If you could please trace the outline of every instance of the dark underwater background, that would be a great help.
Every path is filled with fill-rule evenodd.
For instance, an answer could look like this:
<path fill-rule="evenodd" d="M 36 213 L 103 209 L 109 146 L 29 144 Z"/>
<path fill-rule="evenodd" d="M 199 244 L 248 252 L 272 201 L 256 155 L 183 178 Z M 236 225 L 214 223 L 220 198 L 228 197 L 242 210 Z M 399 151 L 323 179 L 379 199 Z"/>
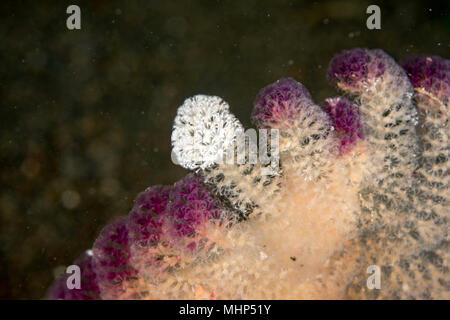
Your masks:
<path fill-rule="evenodd" d="M 0 299 L 42 299 L 53 278 L 85 250 L 90 248 L 102 227 L 113 217 L 128 214 L 136 194 L 154 184 L 172 184 L 187 173 L 170 161 L 170 139 L 172 122 L 178 106 L 188 97 L 198 93 L 222 96 L 246 127 L 252 126 L 249 119 L 254 97 L 262 87 L 282 77 L 293 77 L 308 88 L 317 103 L 338 93 L 326 82 L 327 65 L 335 53 L 354 47 L 381 48 L 398 60 L 412 54 L 432 54 L 450 58 L 450 2 L 414 1 L 268 1 L 260 0 L 238 1 L 110 1 L 104 0 L 74 1 L 0 1 Z M 75 3 L 81 7 L 81 30 L 66 29 L 66 7 Z M 381 7 L 381 30 L 368 30 L 366 8 L 373 3 Z"/>

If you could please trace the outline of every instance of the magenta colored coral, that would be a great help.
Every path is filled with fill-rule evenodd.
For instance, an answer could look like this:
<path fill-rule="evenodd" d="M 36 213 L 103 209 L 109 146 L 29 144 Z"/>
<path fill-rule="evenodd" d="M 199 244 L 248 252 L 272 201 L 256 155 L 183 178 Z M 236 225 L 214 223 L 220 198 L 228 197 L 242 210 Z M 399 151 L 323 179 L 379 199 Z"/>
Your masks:
<path fill-rule="evenodd" d="M 257 126 L 261 128 L 271 128 L 278 127 L 282 122 L 290 119 L 294 119 L 297 115 L 299 110 L 303 105 L 312 103 L 312 99 L 307 89 L 300 83 L 291 78 L 283 78 L 261 89 L 255 100 L 252 115 L 252 122 Z"/>
<path fill-rule="evenodd" d="M 129 263 L 130 259 L 130 250 L 127 226 L 127 217 L 121 217 L 104 227 L 94 244 L 93 248 L 94 258 L 94 269 L 97 275 L 99 283 L 112 286 L 119 285 L 124 281 L 129 279 L 135 276 L 137 272 Z"/>
<path fill-rule="evenodd" d="M 356 89 L 360 84 L 370 78 L 378 77 L 385 71 L 387 54 L 380 50 L 372 50 L 357 48 L 348 50 L 334 56 L 330 63 L 328 71 L 328 79 L 333 83 L 341 83 L 350 88 Z"/>
<path fill-rule="evenodd" d="M 340 140 L 340 144 L 339 148 L 341 153 L 351 149 L 358 139 L 362 139 L 364 137 L 362 129 L 361 119 L 358 110 L 358 106 L 347 99 L 343 97 L 335 97 L 324 100 L 323 108 L 332 121 L 335 132 L 337 136 Z"/>
<path fill-rule="evenodd" d="M 441 100 L 444 104 L 448 104 L 448 98 L 450 95 L 450 60 L 448 60 L 438 56 L 412 56 L 405 59 L 401 64 L 406 71 L 409 78 L 414 87 L 418 88 L 422 88 L 429 92 Z"/>
<path fill-rule="evenodd" d="M 75 260 L 73 264 L 78 266 L 80 268 L 81 278 L 81 289 L 69 289 L 67 286 L 67 280 L 70 275 L 65 273 L 59 277 L 49 289 L 47 295 L 48 299 L 56 300 L 60 299 L 67 300 L 95 300 L 100 299 L 100 290 L 97 281 L 95 272 L 93 270 L 92 256 L 84 252 L 79 258 Z"/>
<path fill-rule="evenodd" d="M 192 235 L 196 232 L 196 227 L 208 220 L 219 217 L 222 207 L 220 201 L 214 197 L 202 182 L 202 178 L 194 174 L 189 174 L 183 179 L 176 183 L 169 194 L 169 201 L 166 214 L 167 221 L 171 224 L 175 237 L 182 237 Z"/>
<path fill-rule="evenodd" d="M 127 226 L 129 232 L 130 242 L 143 246 L 155 245 L 159 240 L 162 233 L 163 216 L 167 203 L 171 187 L 165 186 L 154 186 L 139 194 L 132 209 L 129 214 L 129 218 Z"/>
<path fill-rule="evenodd" d="M 131 264 L 130 244 L 136 244 L 142 247 L 156 245 L 163 236 L 169 246 L 176 244 L 183 238 L 195 235 L 200 225 L 206 221 L 219 217 L 223 209 L 219 200 L 215 198 L 203 183 L 202 178 L 194 174 L 190 174 L 178 182 L 173 187 L 163 186 L 157 186 L 150 188 L 138 195 L 133 208 L 128 217 L 120 217 L 109 224 L 102 230 L 93 247 L 93 257 L 86 255 L 74 263 L 81 267 L 84 287 L 79 290 L 68 290 L 65 282 L 67 278 L 65 275 L 58 279 L 50 289 L 48 295 L 49 299 L 95 299 L 100 298 L 100 289 L 110 297 L 120 295 L 126 287 L 122 286 L 123 282 L 134 278 L 138 272 Z M 187 249 L 193 249 L 198 245 L 194 242 L 187 243 Z M 151 257 L 144 258 L 151 262 Z"/>
<path fill-rule="evenodd" d="M 360 48 L 356 48 L 351 50 L 345 51 L 333 57 L 330 63 L 328 71 L 328 77 L 331 82 L 338 82 L 351 83 L 363 80 L 367 75 L 367 65 L 369 61 L 369 57 L 366 50 Z"/>

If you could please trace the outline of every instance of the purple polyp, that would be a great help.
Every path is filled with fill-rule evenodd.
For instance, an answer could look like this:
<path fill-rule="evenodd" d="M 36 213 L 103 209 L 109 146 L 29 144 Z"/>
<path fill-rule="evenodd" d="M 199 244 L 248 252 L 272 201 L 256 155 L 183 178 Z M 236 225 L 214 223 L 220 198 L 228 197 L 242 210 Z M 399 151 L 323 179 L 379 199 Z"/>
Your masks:
<path fill-rule="evenodd" d="M 300 83 L 291 78 L 283 78 L 267 86 L 260 90 L 255 100 L 252 115 L 252 122 L 257 126 L 261 128 L 274 128 L 280 126 L 284 121 L 296 118 L 298 111 L 303 105 L 312 103 L 312 99 L 307 89 Z"/>
<path fill-rule="evenodd" d="M 367 74 L 367 67 L 369 60 L 369 56 L 366 49 L 356 48 L 351 50 L 345 51 L 333 57 L 330 63 L 328 71 L 328 77 L 331 82 L 342 82 L 348 85 L 352 85 L 366 78 Z"/>
<path fill-rule="evenodd" d="M 98 281 L 108 285 L 118 285 L 136 275 L 136 270 L 129 265 L 130 257 L 130 251 L 127 226 L 127 217 L 120 217 L 108 225 L 101 231 L 100 235 L 95 242 L 93 247 L 94 257 L 94 269 L 98 277 Z"/>
<path fill-rule="evenodd" d="M 174 238 L 178 238 L 188 236 L 195 234 L 196 227 L 208 220 L 219 217 L 221 209 L 221 204 L 210 192 L 203 183 L 201 178 L 194 174 L 190 174 L 175 184 L 169 195 L 169 202 L 166 211 L 166 220 L 171 224 Z"/>
<path fill-rule="evenodd" d="M 333 57 L 330 63 L 328 71 L 328 78 L 330 82 L 343 85 L 350 91 L 357 90 L 360 84 L 368 79 L 378 77 L 384 73 L 388 56 L 382 50 L 370 50 L 358 48 L 345 51 Z"/>
<path fill-rule="evenodd" d="M 332 121 L 335 132 L 340 142 L 339 149 L 340 153 L 344 153 L 352 148 L 358 140 L 364 138 L 361 121 L 357 105 L 342 97 L 335 97 L 324 100 L 323 109 L 329 116 Z"/>
<path fill-rule="evenodd" d="M 422 88 L 432 94 L 446 104 L 448 103 L 448 98 L 450 95 L 450 61 L 438 56 L 411 56 L 404 60 L 401 64 L 405 70 L 413 86 L 417 88 Z"/>
<path fill-rule="evenodd" d="M 93 271 L 92 256 L 84 253 L 72 264 L 79 266 L 80 270 L 81 280 L 80 278 L 81 289 L 69 289 L 67 286 L 67 280 L 70 275 L 65 273 L 57 279 L 49 290 L 47 294 L 48 299 L 56 300 L 60 299 L 65 300 L 95 300 L 100 299 L 100 290 L 96 278 L 95 272 Z"/>
<path fill-rule="evenodd" d="M 162 233 L 163 216 L 168 200 L 169 192 L 171 188 L 167 186 L 154 186 L 139 194 L 132 209 L 129 214 L 128 227 L 130 242 L 137 244 L 144 247 L 157 244 Z"/>

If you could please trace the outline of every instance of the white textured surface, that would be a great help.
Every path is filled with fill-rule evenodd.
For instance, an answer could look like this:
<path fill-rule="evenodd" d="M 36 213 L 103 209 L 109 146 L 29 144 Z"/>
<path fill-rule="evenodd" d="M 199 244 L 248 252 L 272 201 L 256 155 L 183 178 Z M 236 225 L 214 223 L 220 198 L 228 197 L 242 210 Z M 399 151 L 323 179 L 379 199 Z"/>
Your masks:
<path fill-rule="evenodd" d="M 239 121 L 229 110 L 229 106 L 222 98 L 215 96 L 197 95 L 185 100 L 182 106 L 179 107 L 174 123 L 171 140 L 172 140 L 172 146 L 177 162 L 183 167 L 189 169 L 204 169 L 209 167 L 215 163 L 222 163 L 223 156 L 235 142 L 237 133 L 243 129 L 242 125 Z"/>

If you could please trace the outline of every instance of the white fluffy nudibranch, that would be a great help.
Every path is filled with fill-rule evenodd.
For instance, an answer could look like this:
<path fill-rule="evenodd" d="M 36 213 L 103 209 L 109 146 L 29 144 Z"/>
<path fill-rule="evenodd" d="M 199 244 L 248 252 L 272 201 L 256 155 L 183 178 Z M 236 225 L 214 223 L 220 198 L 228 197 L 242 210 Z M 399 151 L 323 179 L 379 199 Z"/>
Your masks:
<path fill-rule="evenodd" d="M 196 95 L 185 100 L 183 104 L 179 108 L 174 122 L 171 140 L 174 154 L 176 160 L 182 167 L 192 170 L 209 168 L 213 165 L 221 162 L 225 151 L 229 150 L 235 143 L 238 132 L 243 131 L 243 127 L 239 120 L 229 111 L 229 105 L 221 98 L 216 96 Z"/>

